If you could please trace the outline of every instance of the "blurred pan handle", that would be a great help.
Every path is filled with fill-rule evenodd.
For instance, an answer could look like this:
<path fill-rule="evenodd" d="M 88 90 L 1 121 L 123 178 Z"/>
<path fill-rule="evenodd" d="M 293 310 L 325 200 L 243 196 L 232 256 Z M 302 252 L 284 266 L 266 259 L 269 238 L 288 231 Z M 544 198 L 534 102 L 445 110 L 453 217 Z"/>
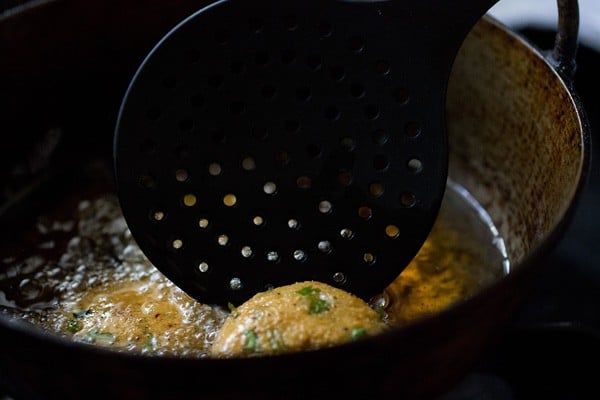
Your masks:
<path fill-rule="evenodd" d="M 557 0 L 558 10 L 558 29 L 553 50 L 552 49 L 547 58 L 558 72 L 567 82 L 572 83 L 576 69 L 576 56 L 578 47 L 579 15 L 579 5 L 577 0 Z"/>

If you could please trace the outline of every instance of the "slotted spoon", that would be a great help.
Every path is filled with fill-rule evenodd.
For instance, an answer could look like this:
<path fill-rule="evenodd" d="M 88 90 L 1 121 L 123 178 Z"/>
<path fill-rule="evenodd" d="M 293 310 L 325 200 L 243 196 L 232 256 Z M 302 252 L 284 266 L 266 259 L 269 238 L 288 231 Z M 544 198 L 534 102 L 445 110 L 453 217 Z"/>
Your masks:
<path fill-rule="evenodd" d="M 133 79 L 123 101 L 116 128 L 114 150 L 116 178 L 121 205 L 132 234 L 151 262 L 186 292 L 203 303 L 239 303 L 270 287 L 311 279 L 335 285 L 366 299 L 382 291 L 407 265 L 422 246 L 436 218 L 446 185 L 448 154 L 444 114 L 446 86 L 455 55 L 468 31 L 495 1 L 433 1 L 231 0 L 218 2 L 195 13 L 172 30 L 150 53 Z"/>

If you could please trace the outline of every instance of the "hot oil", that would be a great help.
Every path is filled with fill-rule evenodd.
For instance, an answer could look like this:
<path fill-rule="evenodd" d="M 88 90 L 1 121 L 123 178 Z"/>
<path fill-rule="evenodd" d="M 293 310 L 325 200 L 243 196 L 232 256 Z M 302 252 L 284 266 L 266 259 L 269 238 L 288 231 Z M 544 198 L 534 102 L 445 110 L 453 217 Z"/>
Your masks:
<path fill-rule="evenodd" d="M 166 279 L 144 256 L 132 238 L 120 210 L 116 197 L 111 194 L 100 194 L 89 200 L 80 201 L 72 207 L 76 210 L 71 219 L 55 220 L 45 217 L 39 218 L 33 241 L 47 244 L 25 259 L 6 257 L 3 261 L 11 264 L 0 272 L 0 304 L 4 312 L 42 326 L 44 329 L 70 336 L 76 340 L 121 349 L 157 354 L 173 354 L 191 356 L 202 356 L 227 314 L 223 309 L 197 303 Z"/>
<path fill-rule="evenodd" d="M 109 192 L 98 194 L 81 201 L 81 193 L 62 206 L 76 211 L 65 217 L 40 217 L 34 232 L 29 234 L 29 242 L 35 251 L 12 255 L 3 248 L 0 273 L 0 312 L 36 324 L 47 330 L 71 337 L 76 340 L 119 349 L 159 355 L 164 354 L 195 357 L 204 356 L 228 313 L 221 308 L 200 304 L 189 297 L 157 271 L 144 256 L 133 240 L 124 220 L 115 196 Z M 386 290 L 382 297 L 390 324 L 404 324 L 437 312 L 480 291 L 508 272 L 508 261 L 505 256 L 503 243 L 486 213 L 459 185 L 450 182 L 439 216 L 429 238 L 413 262 Z"/>
<path fill-rule="evenodd" d="M 509 272 L 510 264 L 506 254 L 504 243 L 488 214 L 464 188 L 454 182 L 449 182 L 439 215 L 426 242 L 412 262 L 386 290 L 383 299 L 391 324 L 405 324 L 440 311 L 456 302 L 467 299 L 499 279 Z"/>

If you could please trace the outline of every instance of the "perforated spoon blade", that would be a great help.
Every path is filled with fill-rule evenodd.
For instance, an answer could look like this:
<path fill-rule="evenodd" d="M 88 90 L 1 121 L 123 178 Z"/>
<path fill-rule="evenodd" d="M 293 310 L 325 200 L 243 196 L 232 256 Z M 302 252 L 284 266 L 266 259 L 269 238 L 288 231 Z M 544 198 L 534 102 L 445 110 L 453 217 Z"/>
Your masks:
<path fill-rule="evenodd" d="M 422 246 L 435 220 L 445 188 L 448 156 L 444 114 L 446 87 L 454 57 L 467 31 L 494 1 L 396 1 L 380 2 L 231 0 L 218 2 L 196 13 L 171 31 L 147 57 L 132 81 L 121 107 L 115 138 L 115 167 L 120 201 L 131 232 L 145 254 L 168 277 L 189 294 L 205 303 L 238 303 L 267 288 L 310 279 L 332 284 L 366 298 L 378 293 L 400 273 Z"/>

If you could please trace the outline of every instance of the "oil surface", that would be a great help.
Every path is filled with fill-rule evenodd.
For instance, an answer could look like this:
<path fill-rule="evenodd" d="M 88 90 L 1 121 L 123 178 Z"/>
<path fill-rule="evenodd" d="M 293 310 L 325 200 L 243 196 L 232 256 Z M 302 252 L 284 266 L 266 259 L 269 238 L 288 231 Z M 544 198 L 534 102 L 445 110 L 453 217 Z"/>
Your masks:
<path fill-rule="evenodd" d="M 39 217 L 33 236 L 36 249 L 26 256 L 3 256 L 0 272 L 0 313 L 29 321 L 47 330 L 71 337 L 75 340 L 104 346 L 123 351 L 133 351 L 151 354 L 202 357 L 207 355 L 209 347 L 227 315 L 227 310 L 198 303 L 175 286 L 151 265 L 134 242 L 123 218 L 116 197 L 109 192 L 78 200 L 75 212 L 68 218 Z M 450 182 L 439 216 L 428 240 L 413 261 L 376 302 L 384 306 L 390 324 L 401 325 L 435 313 L 482 290 L 508 272 L 508 261 L 505 256 L 503 242 L 484 212 L 463 188 Z"/>
<path fill-rule="evenodd" d="M 510 264 L 507 258 L 503 239 L 499 235 L 489 216 L 485 211 L 465 189 L 459 185 L 449 182 L 439 215 L 427 240 L 411 263 L 385 291 L 384 301 L 388 304 L 386 308 L 390 322 L 396 324 L 405 324 L 440 311 L 452 304 L 470 297 L 499 279 L 509 272 Z"/>

